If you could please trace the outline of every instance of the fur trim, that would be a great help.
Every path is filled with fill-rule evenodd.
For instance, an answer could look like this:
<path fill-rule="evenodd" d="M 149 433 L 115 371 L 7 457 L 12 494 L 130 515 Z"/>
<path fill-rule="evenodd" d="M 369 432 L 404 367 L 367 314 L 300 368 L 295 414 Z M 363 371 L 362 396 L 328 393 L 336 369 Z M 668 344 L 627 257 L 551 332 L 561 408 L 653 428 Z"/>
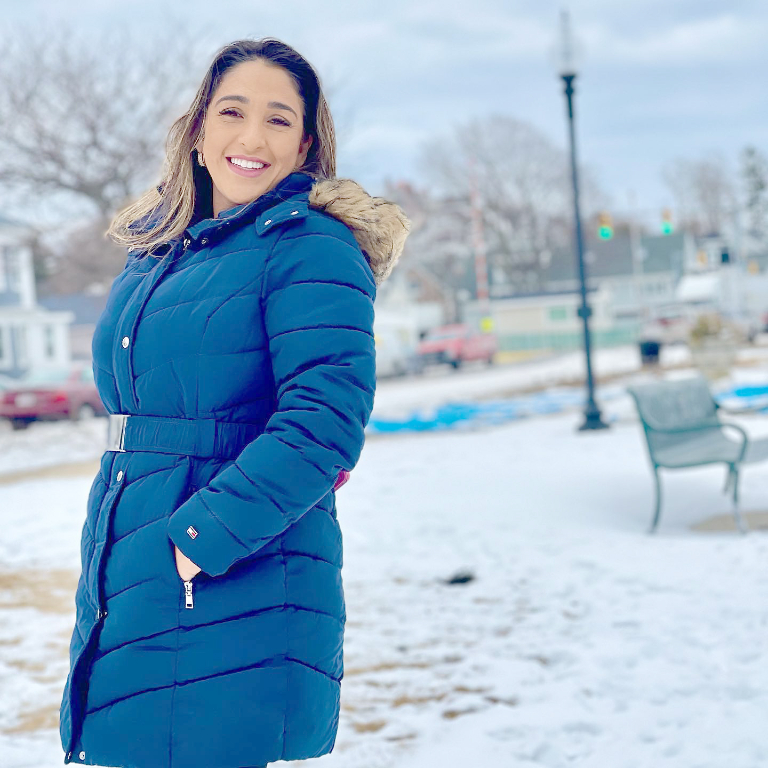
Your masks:
<path fill-rule="evenodd" d="M 309 195 L 309 204 L 340 220 L 351 229 L 373 272 L 375 281 L 378 286 L 388 277 L 402 253 L 406 238 L 411 228 L 411 223 L 400 206 L 383 198 L 371 196 L 356 182 L 350 179 L 330 179 L 314 182 Z"/>

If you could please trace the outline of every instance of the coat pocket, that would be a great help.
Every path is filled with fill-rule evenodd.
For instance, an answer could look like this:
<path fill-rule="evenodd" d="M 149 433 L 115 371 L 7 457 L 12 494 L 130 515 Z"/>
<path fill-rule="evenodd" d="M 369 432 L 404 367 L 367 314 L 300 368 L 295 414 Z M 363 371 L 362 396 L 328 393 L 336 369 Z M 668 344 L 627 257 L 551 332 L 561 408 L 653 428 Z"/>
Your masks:
<path fill-rule="evenodd" d="M 178 570 L 176 559 L 176 545 L 169 536 L 168 540 L 170 547 L 173 566 L 177 576 L 182 585 L 184 605 L 185 609 L 194 609 L 194 590 L 193 581 L 202 574 L 202 570 L 189 579 L 184 579 Z M 199 488 L 197 484 L 193 483 L 188 485 L 187 492 L 184 497 L 179 503 L 179 505 L 192 496 Z"/>

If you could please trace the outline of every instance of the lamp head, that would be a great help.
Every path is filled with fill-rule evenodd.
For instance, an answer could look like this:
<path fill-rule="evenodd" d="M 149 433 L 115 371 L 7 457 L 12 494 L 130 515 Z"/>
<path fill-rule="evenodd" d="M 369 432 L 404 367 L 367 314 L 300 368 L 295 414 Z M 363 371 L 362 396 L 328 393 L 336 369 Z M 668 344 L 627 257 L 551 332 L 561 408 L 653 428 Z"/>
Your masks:
<path fill-rule="evenodd" d="M 558 74 L 562 77 L 570 76 L 574 77 L 578 74 L 578 70 L 582 57 L 582 48 L 578 41 L 574 39 L 571 28 L 569 13 L 565 8 L 561 13 L 557 45 L 553 55 Z"/>

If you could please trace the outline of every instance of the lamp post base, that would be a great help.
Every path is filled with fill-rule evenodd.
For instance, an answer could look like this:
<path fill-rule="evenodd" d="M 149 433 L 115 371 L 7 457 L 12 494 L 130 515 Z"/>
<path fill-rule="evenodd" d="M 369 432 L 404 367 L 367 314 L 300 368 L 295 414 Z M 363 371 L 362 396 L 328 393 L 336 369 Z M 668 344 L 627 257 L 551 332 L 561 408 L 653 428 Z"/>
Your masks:
<path fill-rule="evenodd" d="M 610 426 L 603 421 L 600 410 L 593 404 L 589 405 L 584 412 L 585 419 L 584 423 L 578 428 L 578 431 L 585 431 L 606 429 Z"/>

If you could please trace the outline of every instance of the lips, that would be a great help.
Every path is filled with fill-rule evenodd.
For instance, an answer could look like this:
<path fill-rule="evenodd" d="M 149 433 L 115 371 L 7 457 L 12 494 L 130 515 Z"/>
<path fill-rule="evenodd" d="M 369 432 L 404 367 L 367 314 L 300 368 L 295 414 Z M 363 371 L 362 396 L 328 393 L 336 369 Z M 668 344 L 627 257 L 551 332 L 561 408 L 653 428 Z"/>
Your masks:
<path fill-rule="evenodd" d="M 232 158 L 228 157 L 227 160 L 228 167 L 237 175 L 251 178 L 259 176 L 269 169 L 271 166 L 267 164 L 262 168 L 244 168 L 231 162 Z M 246 159 L 251 160 L 251 158 L 240 158 L 236 156 L 236 159 Z M 263 161 L 253 159 L 254 162 L 261 162 Z"/>

